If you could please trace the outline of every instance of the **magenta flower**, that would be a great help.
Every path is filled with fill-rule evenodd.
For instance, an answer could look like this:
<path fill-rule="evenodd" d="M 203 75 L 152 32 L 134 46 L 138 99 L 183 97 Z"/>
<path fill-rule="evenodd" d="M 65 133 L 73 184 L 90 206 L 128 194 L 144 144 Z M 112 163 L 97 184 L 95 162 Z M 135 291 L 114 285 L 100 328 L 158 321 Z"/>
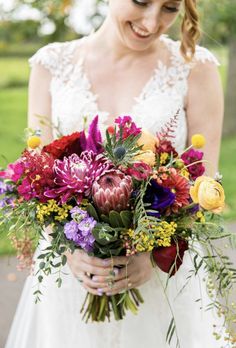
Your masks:
<path fill-rule="evenodd" d="M 103 175 L 98 179 L 94 183 L 92 189 L 92 197 L 95 204 L 99 211 L 104 214 L 109 214 L 110 210 L 114 210 L 118 212 L 127 209 L 129 205 L 129 202 L 132 191 L 132 180 L 130 176 L 125 174 L 118 170 L 113 169 Z"/>
<path fill-rule="evenodd" d="M 129 175 L 133 178 L 139 181 L 146 180 L 147 180 L 152 172 L 152 168 L 148 165 L 143 162 L 137 162 L 133 164 L 132 167 L 126 169 L 125 172 L 125 173 Z"/>
<path fill-rule="evenodd" d="M 24 173 L 25 169 L 25 165 L 23 161 L 23 159 L 20 159 L 15 162 L 8 165 L 7 169 L 4 171 L 0 171 L 0 178 L 9 179 L 15 182 L 17 182 L 21 177 Z"/>
<path fill-rule="evenodd" d="M 35 192 L 33 185 L 32 187 L 31 182 L 29 178 L 27 177 L 25 177 L 22 181 L 21 185 L 18 186 L 17 190 L 20 196 L 21 196 L 27 201 L 31 200 L 31 199 L 36 197 L 37 195 L 36 190 Z"/>
<path fill-rule="evenodd" d="M 123 139 L 124 139 L 131 135 L 136 136 L 141 133 L 141 128 L 138 128 L 134 122 L 132 120 L 131 116 L 121 116 L 115 119 L 115 123 L 117 124 L 119 129 L 122 129 L 123 135 Z M 119 136 L 119 130 L 117 135 Z"/>
<path fill-rule="evenodd" d="M 188 170 L 193 180 L 194 180 L 198 177 L 204 174 L 205 170 L 205 169 L 204 165 L 200 162 L 201 163 L 194 163 L 200 161 L 203 159 L 203 152 L 195 150 L 191 148 L 191 149 L 182 154 L 181 158 L 184 162 L 185 165 L 188 166 Z"/>
<path fill-rule="evenodd" d="M 85 151 L 79 156 L 75 154 L 61 160 L 56 160 L 54 166 L 55 178 L 54 182 L 56 187 L 52 189 L 45 192 L 45 196 L 50 198 L 59 199 L 62 204 L 68 201 L 73 197 L 75 197 L 79 205 L 80 204 L 84 196 L 87 197 L 90 195 L 93 182 L 98 178 L 106 171 L 111 168 L 111 163 L 106 158 L 101 155 L 97 155 L 91 151 Z"/>

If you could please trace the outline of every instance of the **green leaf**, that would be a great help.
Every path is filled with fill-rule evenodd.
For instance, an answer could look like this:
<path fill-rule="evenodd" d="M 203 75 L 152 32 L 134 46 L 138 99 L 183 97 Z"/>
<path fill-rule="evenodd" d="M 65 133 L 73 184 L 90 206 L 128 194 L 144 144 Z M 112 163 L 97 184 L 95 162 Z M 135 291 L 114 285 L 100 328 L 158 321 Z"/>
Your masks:
<path fill-rule="evenodd" d="M 40 262 L 39 267 L 41 269 L 43 269 L 45 266 L 45 262 Z"/>
<path fill-rule="evenodd" d="M 101 220 L 106 223 L 109 224 L 109 217 L 103 214 L 101 216 Z"/>
<path fill-rule="evenodd" d="M 62 278 L 57 278 L 56 282 L 58 286 L 58 288 L 60 288 L 62 284 Z"/>
<path fill-rule="evenodd" d="M 123 223 L 121 217 L 119 213 L 113 210 L 111 212 L 110 210 L 109 217 L 110 225 L 114 228 L 119 227 L 123 227 Z"/>
<path fill-rule="evenodd" d="M 127 229 L 131 227 L 132 222 L 133 218 L 133 216 L 132 212 L 127 210 L 128 211 L 121 211 L 120 216 L 123 224 L 126 229 L 127 227 Z"/>
<path fill-rule="evenodd" d="M 99 221 L 99 218 L 96 210 L 92 204 L 88 204 L 88 207 L 87 205 L 86 209 L 89 215 L 95 219 L 97 221 Z"/>
<path fill-rule="evenodd" d="M 43 276 L 39 275 L 41 276 L 38 276 L 38 280 L 40 284 L 43 280 Z"/>
<path fill-rule="evenodd" d="M 65 266 L 67 262 L 67 258 L 66 255 L 63 255 L 62 258 L 62 265 Z"/>

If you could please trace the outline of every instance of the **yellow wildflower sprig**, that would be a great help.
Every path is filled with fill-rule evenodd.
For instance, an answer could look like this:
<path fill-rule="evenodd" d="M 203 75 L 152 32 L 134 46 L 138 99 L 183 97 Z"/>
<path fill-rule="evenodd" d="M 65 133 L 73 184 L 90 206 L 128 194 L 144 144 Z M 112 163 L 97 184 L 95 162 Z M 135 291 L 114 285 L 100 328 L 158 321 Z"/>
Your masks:
<path fill-rule="evenodd" d="M 155 247 L 162 246 L 167 247 L 171 245 L 172 238 L 176 232 L 177 226 L 176 222 L 158 221 L 150 221 L 146 219 L 141 223 L 136 230 L 131 229 L 127 230 L 123 237 L 125 240 L 131 242 L 129 243 L 128 254 L 130 250 L 137 252 L 148 252 L 152 251 Z"/>
<path fill-rule="evenodd" d="M 54 216 L 55 221 L 62 222 L 62 221 L 67 219 L 69 212 L 73 207 L 72 206 L 67 204 L 63 204 L 62 206 L 59 206 L 57 202 L 53 199 L 52 199 L 45 203 L 46 204 L 41 203 L 37 205 L 37 215 L 36 213 L 37 218 L 41 224 L 44 224 L 46 218 L 53 214 Z"/>

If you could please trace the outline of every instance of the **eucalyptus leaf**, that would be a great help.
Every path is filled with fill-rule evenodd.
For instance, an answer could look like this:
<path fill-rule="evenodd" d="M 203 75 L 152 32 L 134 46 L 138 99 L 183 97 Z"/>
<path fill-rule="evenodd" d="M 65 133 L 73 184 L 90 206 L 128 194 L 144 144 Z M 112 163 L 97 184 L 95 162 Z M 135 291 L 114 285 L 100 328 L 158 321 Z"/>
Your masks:
<path fill-rule="evenodd" d="M 120 215 L 119 213 L 113 210 L 111 212 L 110 210 L 109 217 L 109 221 L 111 226 L 115 228 L 118 227 L 122 227 L 124 226 Z"/>
<path fill-rule="evenodd" d="M 99 218 L 97 212 L 95 208 L 92 204 L 88 204 L 86 208 L 87 211 L 89 215 L 95 219 L 97 221 L 99 221 Z"/>
<path fill-rule="evenodd" d="M 122 220 L 122 222 L 125 228 L 127 228 L 127 229 L 131 227 L 133 218 L 133 213 L 131 211 L 125 210 L 127 211 L 122 211 L 120 212 L 120 216 Z"/>

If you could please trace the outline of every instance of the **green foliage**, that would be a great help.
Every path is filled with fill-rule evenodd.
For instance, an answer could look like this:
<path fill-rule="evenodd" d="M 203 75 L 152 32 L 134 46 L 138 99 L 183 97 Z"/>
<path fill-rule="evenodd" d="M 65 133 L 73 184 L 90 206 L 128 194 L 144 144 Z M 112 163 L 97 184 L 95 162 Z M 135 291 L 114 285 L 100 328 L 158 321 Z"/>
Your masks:
<path fill-rule="evenodd" d="M 123 135 L 121 130 L 118 135 L 117 133 L 117 129 L 115 128 L 114 134 L 111 135 L 107 130 L 106 135 L 106 142 L 104 148 L 106 157 L 108 157 L 117 167 L 121 165 L 125 167 L 129 166 L 132 162 L 134 157 L 142 148 L 142 146 L 137 146 L 137 142 L 141 135 L 141 134 L 136 135 L 138 136 L 131 135 L 126 138 L 123 141 Z"/>
<path fill-rule="evenodd" d="M 38 40 L 40 39 L 37 36 L 37 31 L 40 23 L 32 20 L 18 21 L 13 21 L 7 20 L 9 21 L 2 21 L 0 24 L 0 42 L 17 42 L 23 44 L 21 43 Z"/>
<path fill-rule="evenodd" d="M 228 43 L 233 36 L 236 37 L 236 23 L 235 19 L 236 7 L 236 2 L 231 0 L 211 1 L 213 0 L 201 0 L 199 6 L 201 13 L 201 18 L 203 30 L 204 38 L 205 36 L 205 41 L 218 41 L 222 43 Z M 211 16 L 207 15 L 206 14 L 210 14 Z"/>
<path fill-rule="evenodd" d="M 9 58 L 0 58 L 0 73 L 1 77 L 0 84 L 0 90 L 6 88 L 25 87 L 28 85 L 29 75 L 29 65 L 27 61 L 27 59 L 23 58 L 7 57 Z"/>

